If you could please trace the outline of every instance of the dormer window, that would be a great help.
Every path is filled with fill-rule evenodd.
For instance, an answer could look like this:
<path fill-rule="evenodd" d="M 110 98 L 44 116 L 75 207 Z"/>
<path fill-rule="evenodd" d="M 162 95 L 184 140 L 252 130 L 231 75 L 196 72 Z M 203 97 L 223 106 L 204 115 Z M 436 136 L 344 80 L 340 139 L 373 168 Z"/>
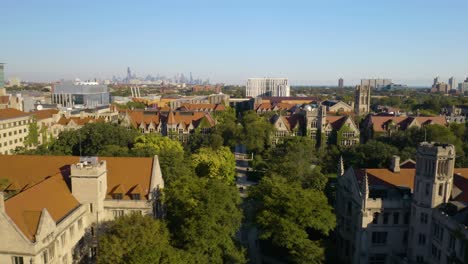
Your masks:
<path fill-rule="evenodd" d="M 134 200 L 141 200 L 140 194 L 138 193 L 133 193 L 135 194 L 131 194 L 131 199 Z"/>
<path fill-rule="evenodd" d="M 112 193 L 112 198 L 115 200 L 122 200 L 123 198 L 123 194 L 121 193 L 114 193 L 113 195 Z"/>

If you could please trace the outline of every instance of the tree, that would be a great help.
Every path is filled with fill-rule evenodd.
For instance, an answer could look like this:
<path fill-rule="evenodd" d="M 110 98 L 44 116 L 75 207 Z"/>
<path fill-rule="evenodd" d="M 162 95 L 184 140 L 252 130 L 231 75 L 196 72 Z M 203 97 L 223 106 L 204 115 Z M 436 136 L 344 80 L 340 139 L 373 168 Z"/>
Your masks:
<path fill-rule="evenodd" d="M 104 123 L 88 123 L 82 128 L 72 131 L 64 131 L 60 133 L 59 137 L 50 144 L 49 149 L 52 154 L 63 155 L 71 155 L 96 156 L 102 151 L 104 151 L 105 146 L 112 145 L 118 146 L 127 149 L 131 147 L 138 132 L 134 130 L 129 130 L 116 124 Z"/>
<path fill-rule="evenodd" d="M 223 180 L 228 183 L 232 183 L 234 182 L 236 170 L 235 157 L 228 147 L 221 147 L 220 149 L 214 150 L 210 148 L 201 148 L 194 154 L 192 154 L 192 166 L 194 169 L 196 174 L 201 177 L 205 177 Z"/>
<path fill-rule="evenodd" d="M 245 263 L 244 253 L 237 244 L 235 240 L 235 234 L 240 227 L 242 218 L 242 212 L 240 208 L 240 198 L 235 187 L 227 185 L 222 180 L 194 177 L 181 177 L 176 180 L 169 186 L 164 189 L 165 201 L 168 225 L 173 235 L 174 241 L 176 246 L 189 252 L 194 263 Z"/>
<path fill-rule="evenodd" d="M 99 238 L 99 248 L 98 252 L 97 263 L 102 264 L 107 264 L 132 263 L 136 264 L 143 263 L 159 263 L 164 264 L 181 263 L 187 263 L 187 257 L 183 251 L 173 248 L 170 244 L 170 234 L 164 223 L 158 220 L 155 220 L 149 216 L 144 216 L 137 214 L 131 214 L 119 218 L 114 221 L 106 223 L 103 228 L 104 232 Z"/>
<path fill-rule="evenodd" d="M 37 123 L 37 120 L 33 120 L 33 122 L 29 124 L 29 132 L 25 140 L 24 144 L 27 146 L 37 146 L 39 142 L 39 131 Z"/>
<path fill-rule="evenodd" d="M 389 167 L 391 160 L 392 156 L 398 154 L 399 152 L 398 148 L 388 144 L 379 141 L 373 140 L 369 140 L 366 144 L 362 144 L 356 147 L 351 148 L 344 151 L 343 155 L 345 160 L 350 163 L 353 167 L 368 168 L 380 168 Z"/>
<path fill-rule="evenodd" d="M 241 121 L 242 125 L 242 143 L 245 144 L 248 150 L 257 153 L 261 153 L 268 148 L 271 142 L 271 136 L 274 131 L 273 125 L 268 122 L 265 118 L 259 116 L 253 111 L 248 111 L 244 113 Z"/>
<path fill-rule="evenodd" d="M 314 188 L 322 191 L 326 184 L 327 179 L 320 171 L 320 167 L 316 165 L 318 162 L 315 152 L 314 143 L 310 138 L 304 137 L 293 137 L 287 139 L 281 144 L 271 150 L 269 166 L 269 173 L 279 175 L 286 178 L 291 181 L 297 181 L 301 182 L 302 186 L 306 188 Z"/>
<path fill-rule="evenodd" d="M 178 177 L 185 175 L 190 175 L 190 159 L 185 157 L 182 145 L 177 141 L 169 138 L 154 134 L 147 134 L 136 137 L 134 147 L 130 152 L 135 156 L 151 156 L 158 155 L 163 177 L 167 184 Z"/>
<path fill-rule="evenodd" d="M 324 249 L 322 245 L 322 241 L 335 226 L 335 217 L 325 195 L 321 192 L 313 189 L 303 189 L 299 182 L 290 182 L 286 178 L 274 175 L 262 178 L 258 185 L 250 188 L 249 192 L 249 196 L 257 203 L 257 207 L 255 220 L 260 230 L 260 238 L 264 240 L 270 240 L 274 246 L 286 249 L 289 252 L 290 258 L 294 263 L 322 263 L 324 260 Z"/>

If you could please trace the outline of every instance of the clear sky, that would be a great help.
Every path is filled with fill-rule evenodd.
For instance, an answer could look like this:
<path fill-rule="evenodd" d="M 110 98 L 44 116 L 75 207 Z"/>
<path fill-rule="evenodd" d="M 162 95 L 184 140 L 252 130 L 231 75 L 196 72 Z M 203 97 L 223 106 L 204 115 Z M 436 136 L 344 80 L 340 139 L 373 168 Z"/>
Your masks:
<path fill-rule="evenodd" d="M 384 77 L 412 85 L 430 85 L 434 76 L 439 75 L 444 81 L 453 75 L 460 81 L 468 75 L 468 0 L 367 0 L 280 1 L 272 0 L 190 0 L 143 1 L 93 0 L 0 0 L 0 62 L 5 62 L 7 77 L 17 76 L 24 80 L 56 80 L 62 78 L 109 78 L 113 75 L 124 76 L 127 65 L 140 76 L 161 74 L 171 76 L 177 73 L 189 73 L 218 82 L 244 83 L 246 78 L 267 76 L 288 77 L 293 84 L 336 84 L 339 77 L 344 77 L 346 86 L 366 77 Z"/>

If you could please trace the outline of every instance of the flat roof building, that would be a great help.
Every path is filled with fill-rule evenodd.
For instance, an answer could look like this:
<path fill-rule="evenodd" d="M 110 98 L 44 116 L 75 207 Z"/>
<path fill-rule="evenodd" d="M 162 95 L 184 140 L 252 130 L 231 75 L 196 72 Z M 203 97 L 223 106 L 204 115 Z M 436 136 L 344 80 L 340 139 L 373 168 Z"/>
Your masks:
<path fill-rule="evenodd" d="M 290 87 L 289 82 L 287 78 L 248 78 L 246 86 L 246 97 L 253 97 L 251 98 L 260 97 L 286 97 L 290 96 Z"/>
<path fill-rule="evenodd" d="M 108 105 L 110 101 L 110 95 L 109 90 L 107 85 L 101 85 L 95 82 L 85 82 L 77 81 L 75 82 L 66 82 L 54 85 L 52 91 L 51 97 L 52 103 L 60 104 L 65 107 L 69 107 L 82 106 L 86 108 L 92 108 L 104 105 Z"/>

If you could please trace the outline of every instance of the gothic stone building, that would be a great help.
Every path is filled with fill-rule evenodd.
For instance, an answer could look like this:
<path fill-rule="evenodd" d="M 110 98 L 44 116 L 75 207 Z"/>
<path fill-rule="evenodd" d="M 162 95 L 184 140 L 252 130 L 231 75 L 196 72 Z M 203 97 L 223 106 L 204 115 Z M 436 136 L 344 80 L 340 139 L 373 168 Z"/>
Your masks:
<path fill-rule="evenodd" d="M 359 130 L 353 120 L 350 116 L 335 116 L 327 115 L 326 105 L 316 108 L 306 105 L 305 107 L 288 116 L 276 115 L 272 117 L 271 122 L 275 128 L 275 134 L 273 138 L 273 144 L 281 143 L 284 137 L 293 136 L 303 136 L 310 137 L 319 146 L 325 146 L 328 144 L 337 145 L 343 147 L 359 144 Z"/>
<path fill-rule="evenodd" d="M 34 264 L 65 264 L 78 263 L 85 258 L 96 255 L 96 225 L 129 213 L 137 213 L 154 216 L 161 212 L 158 205 L 159 189 L 163 188 L 164 184 L 157 155 L 153 158 L 104 158 L 100 161 L 97 157 L 83 158 L 68 156 L 12 156 L 0 155 L 0 236 L 0 263 L 11 264 L 29 263 Z"/>
<path fill-rule="evenodd" d="M 454 168 L 455 158 L 455 147 L 451 145 L 425 142 L 418 147 L 416 162 L 409 161 L 400 164 L 399 158 L 395 156 L 390 169 L 350 169 L 345 170 L 341 159 L 337 189 L 337 200 L 336 204 L 338 255 L 343 263 L 365 263 L 374 264 L 407 263 L 428 263 L 433 264 L 468 263 L 468 169 L 464 168 L 458 169 Z"/>

